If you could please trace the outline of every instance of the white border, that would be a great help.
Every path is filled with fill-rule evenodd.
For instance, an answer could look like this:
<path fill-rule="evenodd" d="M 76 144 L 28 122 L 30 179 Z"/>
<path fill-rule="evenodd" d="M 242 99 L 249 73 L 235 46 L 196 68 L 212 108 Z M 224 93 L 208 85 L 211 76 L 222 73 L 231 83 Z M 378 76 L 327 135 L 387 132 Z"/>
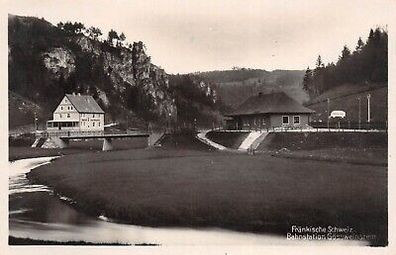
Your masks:
<path fill-rule="evenodd" d="M 1 221 L 0 232 L 0 254 L 68 254 L 75 255 L 76 253 L 83 254 L 151 254 L 251 254 L 276 254 L 274 255 L 285 254 L 303 255 L 310 254 L 354 254 L 396 254 L 395 245 L 395 220 L 396 210 L 394 201 L 395 199 L 396 180 L 394 152 L 395 139 L 393 130 L 396 125 L 396 118 L 393 114 L 389 114 L 389 187 L 388 192 L 389 208 L 388 212 L 389 216 L 389 246 L 384 248 L 360 247 L 320 247 L 316 246 L 302 247 L 255 246 L 237 246 L 215 247 L 190 246 L 178 247 L 86 247 L 77 246 L 75 247 L 52 246 L 42 247 L 38 246 L 32 247 L 27 246 L 23 247 L 12 247 L 8 246 L 8 148 L 8 139 L 7 135 L 8 125 L 8 106 L 6 98 L 8 98 L 8 75 L 7 68 L 8 64 L 7 27 L 7 2 L 4 0 L 0 0 L 0 82 L 1 86 L 0 95 L 3 100 L 0 100 L 1 110 L 1 117 L 0 128 L 2 132 L 0 137 L 1 141 L 0 184 L 0 217 Z M 388 113 L 394 113 L 396 109 L 394 99 L 396 98 L 395 59 L 396 46 L 395 33 L 395 20 L 388 24 L 389 38 L 389 83 L 388 92 L 389 102 Z M 390 13 L 396 10 L 395 1 L 389 0 L 388 3 Z M 36 3 L 40 2 L 32 0 L 29 2 Z M 288 4 L 285 0 L 283 4 Z M 123 1 L 115 1 L 118 3 Z"/>

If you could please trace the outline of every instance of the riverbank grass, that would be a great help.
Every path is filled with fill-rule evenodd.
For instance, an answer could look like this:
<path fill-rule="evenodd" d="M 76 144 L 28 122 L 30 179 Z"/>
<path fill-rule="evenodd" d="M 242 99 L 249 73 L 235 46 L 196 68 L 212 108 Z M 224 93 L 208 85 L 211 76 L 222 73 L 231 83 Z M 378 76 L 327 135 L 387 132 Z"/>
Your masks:
<path fill-rule="evenodd" d="M 87 246 L 129 246 L 132 244 L 122 243 L 97 243 L 82 241 L 65 241 L 67 242 L 58 241 L 40 240 L 28 238 L 24 238 L 9 236 L 9 245 L 65 245 L 80 246 L 78 245 Z"/>
<path fill-rule="evenodd" d="M 216 227 L 252 232 L 275 233 L 286 236 L 293 225 L 352 227 L 360 234 L 372 234 L 376 236 L 375 240 L 371 240 L 373 245 L 385 245 L 387 241 L 387 168 L 380 166 L 370 166 L 297 159 L 277 158 L 266 155 L 247 155 L 218 152 L 189 151 L 185 150 L 151 150 L 145 149 L 68 155 L 50 164 L 34 169 L 28 177 L 35 182 L 53 187 L 56 191 L 76 201 L 78 208 L 92 215 L 102 215 L 119 221 L 138 225 L 155 226 Z"/>

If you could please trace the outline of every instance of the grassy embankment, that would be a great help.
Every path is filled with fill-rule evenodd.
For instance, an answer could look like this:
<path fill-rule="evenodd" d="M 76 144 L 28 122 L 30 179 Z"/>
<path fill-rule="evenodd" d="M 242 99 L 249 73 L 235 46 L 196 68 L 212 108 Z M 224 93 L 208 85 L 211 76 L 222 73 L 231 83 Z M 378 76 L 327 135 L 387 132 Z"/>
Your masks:
<path fill-rule="evenodd" d="M 277 233 L 284 235 L 289 231 L 291 225 L 349 226 L 354 228 L 358 234 L 376 234 L 376 239 L 371 242 L 375 245 L 385 245 L 387 241 L 387 171 L 385 167 L 278 158 L 262 155 L 253 156 L 237 154 L 191 150 L 168 149 L 166 150 L 131 150 L 96 153 L 73 154 L 57 160 L 51 164 L 34 169 L 28 177 L 32 180 L 52 187 L 58 192 L 74 199 L 79 208 L 92 215 L 103 214 L 110 218 L 133 224 L 155 226 L 219 227 L 245 231 Z"/>
<path fill-rule="evenodd" d="M 261 143 L 257 149 L 278 157 L 286 157 L 306 159 L 321 160 L 353 163 L 375 165 L 388 165 L 387 152 L 388 142 L 387 133 L 368 133 L 340 132 L 306 133 L 286 132 L 284 133 L 272 133 L 267 136 L 265 140 Z"/>
<path fill-rule="evenodd" d="M 33 148 L 29 147 L 33 142 L 26 143 L 18 141 L 20 142 L 15 143 L 15 140 L 12 144 L 10 141 L 9 152 L 9 159 L 10 161 L 27 158 L 47 156 L 58 156 L 65 155 L 88 152 L 92 151 L 97 152 L 102 150 L 103 141 L 101 140 L 72 141 L 70 141 L 68 148 L 62 149 L 55 149 Z M 114 139 L 112 142 L 114 148 L 118 150 L 122 150 L 140 148 L 145 148 L 147 145 L 147 138 L 129 138 L 125 139 Z"/>
<path fill-rule="evenodd" d="M 209 131 L 206 136 L 213 141 L 224 146 L 228 148 L 234 149 L 238 149 L 241 144 L 246 138 L 249 134 L 249 132 L 229 132 Z"/>
<path fill-rule="evenodd" d="M 202 142 L 195 138 L 195 133 L 192 133 L 188 134 L 181 134 L 165 135 L 160 141 L 161 147 L 165 149 L 187 150 L 200 151 L 214 151 L 215 149 L 208 145 Z"/>
<path fill-rule="evenodd" d="M 327 102 L 327 98 L 330 98 L 330 112 L 334 110 L 342 110 L 346 112 L 346 118 L 342 121 L 346 122 L 349 121 L 353 123 L 357 123 L 359 118 L 359 104 L 358 97 L 361 101 L 361 122 L 367 122 L 367 95 L 371 94 L 371 122 L 383 122 L 387 121 L 388 109 L 388 89 L 386 85 L 382 84 L 370 84 L 372 85 L 359 84 L 355 85 L 347 84 L 346 85 L 338 87 L 324 93 L 305 105 L 309 108 L 316 111 L 311 120 L 321 120 L 326 124 L 328 115 L 327 110 L 328 105 Z M 333 127 L 339 121 L 334 119 L 330 121 Z"/>

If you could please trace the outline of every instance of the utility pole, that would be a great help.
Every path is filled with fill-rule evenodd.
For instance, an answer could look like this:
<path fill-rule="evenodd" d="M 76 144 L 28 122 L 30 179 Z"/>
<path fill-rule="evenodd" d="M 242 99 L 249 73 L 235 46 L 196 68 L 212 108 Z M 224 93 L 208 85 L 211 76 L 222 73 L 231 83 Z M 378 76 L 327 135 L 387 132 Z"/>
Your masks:
<path fill-rule="evenodd" d="M 36 112 L 34 112 L 34 116 L 35 126 L 35 131 L 39 130 L 38 129 L 38 120 Z"/>
<path fill-rule="evenodd" d="M 170 133 L 172 133 L 171 130 L 172 128 L 171 127 L 172 115 L 170 111 L 168 114 L 169 118 L 168 119 L 168 129 Z"/>
<path fill-rule="evenodd" d="M 371 117 L 370 106 L 370 102 L 371 94 L 368 94 L 367 97 L 367 122 L 370 123 Z"/>
<path fill-rule="evenodd" d="M 358 114 L 358 128 L 361 129 L 361 99 L 362 98 L 358 97 L 358 107 L 359 105 Z"/>
<path fill-rule="evenodd" d="M 327 122 L 327 128 L 330 129 L 330 98 L 327 98 L 327 115 L 328 113 Z"/>

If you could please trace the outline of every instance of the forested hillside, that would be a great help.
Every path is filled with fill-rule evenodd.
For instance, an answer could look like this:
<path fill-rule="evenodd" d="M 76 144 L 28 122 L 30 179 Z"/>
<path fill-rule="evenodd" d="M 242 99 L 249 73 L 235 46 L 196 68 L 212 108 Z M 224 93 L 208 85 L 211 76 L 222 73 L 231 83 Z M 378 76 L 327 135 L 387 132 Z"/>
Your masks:
<path fill-rule="evenodd" d="M 320 55 L 318 57 L 315 69 L 311 70 L 309 66 L 305 73 L 303 81 L 303 87 L 309 94 L 313 98 L 327 91 L 346 84 L 361 84 L 366 85 L 370 83 L 375 84 L 386 84 L 388 80 L 388 47 L 388 35 L 386 30 L 377 27 L 375 30 L 371 29 L 366 43 L 360 37 L 355 48 L 352 52 L 346 45 L 343 49 L 337 63 L 329 63 L 325 65 Z"/>
<path fill-rule="evenodd" d="M 193 111 L 198 107 L 208 109 L 203 114 L 198 110 L 196 118 L 204 114 L 211 116 L 216 115 L 217 105 L 211 104 L 207 106 L 201 104 L 214 101 L 213 93 L 206 94 L 207 88 L 206 84 L 201 86 L 201 80 L 184 84 L 184 90 L 201 91 L 201 97 L 193 97 L 190 105 L 184 105 L 184 109 L 177 109 L 176 100 L 181 101 L 188 93 L 180 94 L 179 84 L 172 84 L 173 80 L 165 71 L 152 63 L 143 42 L 128 43 L 125 35 L 114 30 L 110 30 L 106 37 L 98 27 L 87 27 L 83 24 L 78 22 L 70 22 L 60 23 L 55 26 L 41 18 L 8 15 L 8 36 L 9 90 L 41 107 L 42 111 L 35 111 L 41 123 L 52 117 L 52 112 L 65 93 L 79 93 L 92 95 L 106 113 L 106 122 L 114 121 L 123 122 L 130 126 L 146 126 L 148 122 L 156 123 L 160 125 L 169 121 L 179 121 L 177 112 L 186 112 Z M 20 111 L 16 113 L 21 108 L 16 104 L 10 114 L 10 126 L 34 123 L 33 113 Z M 14 119 L 22 115 L 27 115 L 20 119 L 25 123 L 20 123 Z M 182 117 L 180 121 L 186 121 Z"/>
<path fill-rule="evenodd" d="M 386 30 L 377 27 L 375 30 L 371 29 L 365 43 L 360 37 L 355 48 L 352 52 L 346 45 L 342 50 L 337 63 L 329 63 L 325 65 L 320 55 L 318 57 L 315 69 L 308 68 L 305 73 L 303 81 L 303 88 L 309 93 L 311 100 L 305 104 L 316 111 L 312 119 L 326 123 L 330 112 L 334 110 L 341 110 L 346 112 L 346 117 L 343 121 L 357 124 L 359 120 L 363 123 L 368 122 L 368 101 L 367 97 L 370 97 L 370 120 L 371 124 L 367 123 L 367 126 L 372 125 L 376 125 L 384 128 L 388 119 L 388 88 L 388 50 L 387 46 L 388 42 L 388 35 Z"/>
<path fill-rule="evenodd" d="M 180 124 L 197 122 L 200 125 L 210 126 L 214 124 L 218 125 L 222 118 L 220 112 L 224 112 L 224 106 L 218 98 L 214 83 L 210 82 L 203 78 L 192 74 L 186 74 L 182 75 L 169 75 L 169 81 L 171 89 L 174 93 L 178 119 Z"/>
<path fill-rule="evenodd" d="M 250 96 L 255 95 L 259 92 L 269 93 L 273 91 L 283 91 L 296 100 L 302 103 L 309 100 L 307 93 L 302 89 L 302 82 L 304 71 L 294 70 L 280 70 L 268 71 L 260 69 L 239 68 L 235 68 L 232 70 L 203 72 L 194 73 L 197 75 L 213 82 L 217 92 L 219 100 L 229 107 L 235 108 L 243 102 Z"/>

